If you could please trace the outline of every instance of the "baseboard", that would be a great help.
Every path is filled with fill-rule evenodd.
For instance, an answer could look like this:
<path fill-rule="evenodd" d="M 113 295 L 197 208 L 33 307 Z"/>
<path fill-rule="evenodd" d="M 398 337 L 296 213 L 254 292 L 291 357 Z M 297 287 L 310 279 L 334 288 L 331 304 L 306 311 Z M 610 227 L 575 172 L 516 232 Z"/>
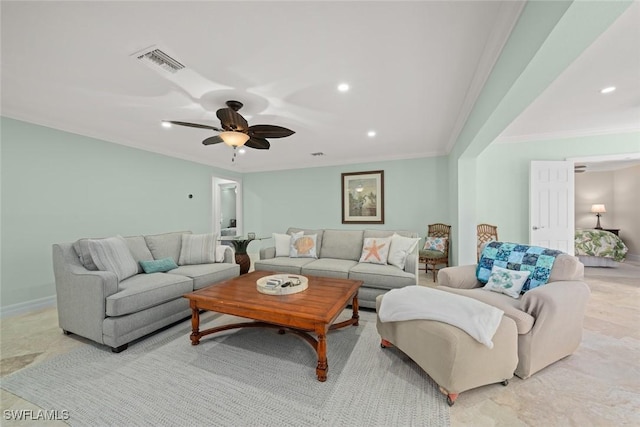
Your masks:
<path fill-rule="evenodd" d="M 0 307 L 0 318 L 10 317 L 45 308 L 54 307 L 56 306 L 56 296 L 55 295 L 46 297 L 25 302 L 11 305 L 3 307 Z"/>
<path fill-rule="evenodd" d="M 626 259 L 632 262 L 640 262 L 640 255 L 636 254 L 632 254 L 628 253 L 626 255 Z"/>

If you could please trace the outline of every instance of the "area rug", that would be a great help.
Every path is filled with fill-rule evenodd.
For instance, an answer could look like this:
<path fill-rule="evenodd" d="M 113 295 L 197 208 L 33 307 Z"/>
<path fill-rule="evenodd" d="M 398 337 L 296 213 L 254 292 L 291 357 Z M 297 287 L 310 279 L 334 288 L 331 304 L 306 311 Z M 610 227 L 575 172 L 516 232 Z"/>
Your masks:
<path fill-rule="evenodd" d="M 434 382 L 413 362 L 396 349 L 381 349 L 375 325 L 375 313 L 362 311 L 360 324 L 329 332 L 327 340 L 329 368 L 327 382 L 321 383 L 315 377 L 316 353 L 309 344 L 294 334 L 281 335 L 271 328 L 246 328 L 203 337 L 199 346 L 189 345 L 190 322 L 185 322 L 133 344 L 124 352 L 115 355 L 103 347 L 88 344 L 70 352 L 16 372 L 2 379 L 1 387 L 49 411 L 68 411 L 70 425 L 81 426 L 123 425 L 144 426 L 172 425 L 263 426 L 450 426 L 450 412 L 445 399 Z M 238 320 L 227 316 L 210 316 L 201 326 L 206 327 Z"/>

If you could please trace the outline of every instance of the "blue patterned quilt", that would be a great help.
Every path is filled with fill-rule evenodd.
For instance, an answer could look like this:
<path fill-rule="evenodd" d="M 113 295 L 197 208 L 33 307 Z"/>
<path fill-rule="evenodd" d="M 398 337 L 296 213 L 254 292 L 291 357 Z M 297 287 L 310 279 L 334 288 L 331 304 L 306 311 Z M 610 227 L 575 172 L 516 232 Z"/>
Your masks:
<path fill-rule="evenodd" d="M 476 270 L 476 275 L 479 281 L 483 283 L 487 283 L 494 265 L 511 270 L 520 271 L 530 271 L 531 273 L 523 287 L 523 292 L 545 284 L 548 280 L 554 263 L 557 256 L 563 253 L 562 251 L 554 250 L 542 247 L 493 241 L 487 244 L 482 252 L 481 257 Z"/>

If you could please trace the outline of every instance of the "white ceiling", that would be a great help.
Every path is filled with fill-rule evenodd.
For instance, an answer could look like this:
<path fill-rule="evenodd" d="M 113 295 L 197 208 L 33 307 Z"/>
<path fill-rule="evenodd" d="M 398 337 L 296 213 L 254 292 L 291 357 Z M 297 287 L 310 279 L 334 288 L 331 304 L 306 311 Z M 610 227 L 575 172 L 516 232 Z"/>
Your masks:
<path fill-rule="evenodd" d="M 241 172 L 283 169 L 442 155 L 447 154 L 473 101 L 468 95 L 488 71 L 523 3 L 510 1 L 298 2 L 10 2 L 2 1 L 2 115 L 100 139 Z M 640 129 L 640 5 L 636 2 L 505 131 L 499 140 L 505 141 Z M 232 149 L 222 144 L 204 147 L 200 141 L 215 134 L 211 131 L 183 127 L 161 128 L 161 120 L 176 120 L 220 126 L 214 112 L 232 98 L 246 104 L 240 112 L 251 124 L 276 124 L 297 131 L 291 138 L 272 139 L 269 151 L 248 149 L 232 166 Z M 155 45 L 188 67 L 174 75 L 160 73 L 136 60 L 134 54 Z M 610 83 L 620 89 L 606 97 L 597 91 Z M 340 82 L 350 83 L 351 90 L 342 94 L 335 89 Z M 373 139 L 367 136 L 369 129 L 378 133 Z M 319 151 L 325 156 L 310 156 Z"/>

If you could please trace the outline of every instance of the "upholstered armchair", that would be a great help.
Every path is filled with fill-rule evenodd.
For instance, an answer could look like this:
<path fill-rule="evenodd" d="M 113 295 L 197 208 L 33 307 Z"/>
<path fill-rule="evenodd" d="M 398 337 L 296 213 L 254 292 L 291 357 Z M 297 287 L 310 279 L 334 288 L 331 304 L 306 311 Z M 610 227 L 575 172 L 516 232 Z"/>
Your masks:
<path fill-rule="evenodd" d="M 450 236 L 451 226 L 446 224 L 437 223 L 429 225 L 425 241 L 425 245 L 423 249 L 419 251 L 419 262 L 425 263 L 425 272 L 428 273 L 430 265 L 433 272 L 433 281 L 436 282 L 436 276 L 438 271 L 437 266 L 444 264 L 447 268 L 449 264 L 449 258 Z"/>
<path fill-rule="evenodd" d="M 582 338 L 584 317 L 590 292 L 589 287 L 583 282 L 584 266 L 577 258 L 563 253 L 556 258 L 547 283 L 527 291 L 517 299 L 504 294 L 483 289 L 483 284 L 476 279 L 476 265 L 450 267 L 439 270 L 439 289 L 474 298 L 503 310 L 505 315 L 515 321 L 518 333 L 518 364 L 514 374 L 524 379 L 551 364 L 573 353 L 578 347 Z"/>

